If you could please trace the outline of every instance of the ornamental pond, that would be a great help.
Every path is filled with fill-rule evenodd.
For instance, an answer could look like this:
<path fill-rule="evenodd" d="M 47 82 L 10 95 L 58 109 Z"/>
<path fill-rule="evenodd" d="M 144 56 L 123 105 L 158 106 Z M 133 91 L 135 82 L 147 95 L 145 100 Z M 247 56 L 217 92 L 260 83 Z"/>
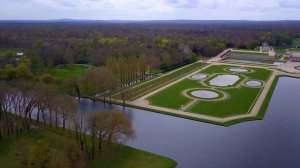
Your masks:
<path fill-rule="evenodd" d="M 225 74 L 227 75 L 219 75 L 214 78 L 213 79 L 209 81 L 209 84 L 213 86 L 220 86 L 218 87 L 230 86 L 234 85 L 240 78 L 239 76 L 235 75 L 229 75 Z"/>
<path fill-rule="evenodd" d="M 277 168 L 296 168 L 300 167 L 300 109 L 299 103 L 300 93 L 299 89 L 300 83 L 300 79 L 285 77 L 280 77 L 278 83 L 263 121 L 256 121 L 246 122 L 227 127 L 219 126 L 166 115 L 130 108 L 98 102 L 93 102 L 87 99 L 82 99 L 80 105 L 81 112 L 87 114 L 102 109 L 124 109 L 124 111 L 132 120 L 134 128 L 136 132 L 137 138 L 128 142 L 127 145 L 144 150 L 175 159 L 178 163 L 178 168 L 243 168 L 264 168 L 268 167 Z"/>

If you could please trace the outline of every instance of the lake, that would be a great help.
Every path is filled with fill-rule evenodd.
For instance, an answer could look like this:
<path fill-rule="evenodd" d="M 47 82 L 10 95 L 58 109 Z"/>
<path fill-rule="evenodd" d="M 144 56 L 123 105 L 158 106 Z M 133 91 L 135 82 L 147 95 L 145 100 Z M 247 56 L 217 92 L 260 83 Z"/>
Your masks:
<path fill-rule="evenodd" d="M 176 160 L 179 168 L 266 168 L 270 167 L 275 168 L 300 168 L 300 162 L 300 79 L 285 77 L 281 77 L 275 90 L 265 117 L 263 121 L 254 121 L 237 124 L 229 127 L 224 127 L 175 117 L 131 108 L 124 108 L 125 112 L 132 120 L 134 128 L 136 132 L 137 138 L 131 141 L 127 142 L 127 145 L 154 153 L 169 157 Z M 94 103 L 87 99 L 82 99 L 80 107 L 81 112 L 88 113 L 101 109 L 123 108 L 119 106 L 106 104 L 99 102 Z"/>

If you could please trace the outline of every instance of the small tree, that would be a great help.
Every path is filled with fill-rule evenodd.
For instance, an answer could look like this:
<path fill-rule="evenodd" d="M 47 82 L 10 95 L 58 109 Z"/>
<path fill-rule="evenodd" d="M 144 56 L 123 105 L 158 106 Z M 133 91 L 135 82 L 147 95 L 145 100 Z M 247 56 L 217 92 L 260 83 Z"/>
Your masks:
<path fill-rule="evenodd" d="M 135 137 L 135 133 L 132 127 L 132 125 L 131 121 L 124 113 L 119 110 L 114 110 L 110 112 L 106 122 L 107 122 L 108 132 L 108 140 L 111 144 L 111 142 L 116 143 L 121 143 L 127 141 L 127 140 Z"/>
<path fill-rule="evenodd" d="M 16 78 L 16 69 L 11 65 L 9 64 L 5 66 L 3 73 L 6 80 L 11 80 Z"/>
<path fill-rule="evenodd" d="M 86 165 L 84 159 L 84 154 L 80 149 L 77 142 L 73 140 L 70 140 L 69 144 L 67 148 L 67 156 L 70 163 L 70 167 L 72 168 L 76 167 L 77 168 L 82 168 L 86 167 Z"/>
<path fill-rule="evenodd" d="M 60 115 L 62 119 L 63 129 L 65 129 L 66 123 L 66 122 L 70 117 L 71 116 L 77 112 L 78 104 L 78 103 L 73 97 L 66 95 L 64 95 L 60 97 L 61 99 L 60 103 L 59 101 L 60 107 L 59 115 Z"/>
<path fill-rule="evenodd" d="M 19 64 L 16 68 L 16 77 L 20 79 L 32 79 L 33 77 L 33 75 L 30 69 L 27 64 L 23 63 Z"/>
<path fill-rule="evenodd" d="M 40 76 L 39 80 L 44 83 L 48 84 L 54 82 L 55 78 L 51 75 L 47 74 L 44 74 Z"/>

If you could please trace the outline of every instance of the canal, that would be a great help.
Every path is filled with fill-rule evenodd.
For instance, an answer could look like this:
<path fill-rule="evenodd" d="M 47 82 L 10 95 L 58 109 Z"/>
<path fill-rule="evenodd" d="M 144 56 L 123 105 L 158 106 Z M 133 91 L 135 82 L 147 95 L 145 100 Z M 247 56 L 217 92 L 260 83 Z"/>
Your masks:
<path fill-rule="evenodd" d="M 237 124 L 229 127 L 224 127 L 190 120 L 126 107 L 124 111 L 132 120 L 134 128 L 136 132 L 137 138 L 128 142 L 127 145 L 154 153 L 169 157 L 176 160 L 179 168 L 264 168 L 268 167 L 277 168 L 300 168 L 300 79 L 285 77 L 281 77 L 275 90 L 265 117 L 263 121 L 254 121 Z M 80 103 L 80 109 L 82 113 L 89 113 L 104 109 L 124 109 L 120 106 L 106 104 L 99 102 L 93 102 L 87 99 L 82 99 Z"/>

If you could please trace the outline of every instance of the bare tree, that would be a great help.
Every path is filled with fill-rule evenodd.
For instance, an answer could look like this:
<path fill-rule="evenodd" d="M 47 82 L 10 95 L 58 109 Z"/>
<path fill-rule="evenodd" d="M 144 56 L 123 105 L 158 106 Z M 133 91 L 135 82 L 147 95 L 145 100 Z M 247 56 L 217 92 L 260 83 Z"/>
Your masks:
<path fill-rule="evenodd" d="M 66 122 L 72 115 L 76 114 L 78 106 L 78 103 L 75 98 L 72 97 L 67 95 L 64 95 L 60 97 L 63 99 L 59 102 L 60 104 L 60 109 L 59 114 L 62 119 L 62 126 L 64 130 L 66 126 Z"/>
<path fill-rule="evenodd" d="M 135 133 L 132 127 L 132 125 L 131 121 L 124 113 L 119 110 L 112 110 L 107 120 L 108 128 L 108 140 L 111 144 L 111 142 L 116 143 L 121 143 L 126 141 L 131 138 L 133 138 L 135 137 Z"/>

